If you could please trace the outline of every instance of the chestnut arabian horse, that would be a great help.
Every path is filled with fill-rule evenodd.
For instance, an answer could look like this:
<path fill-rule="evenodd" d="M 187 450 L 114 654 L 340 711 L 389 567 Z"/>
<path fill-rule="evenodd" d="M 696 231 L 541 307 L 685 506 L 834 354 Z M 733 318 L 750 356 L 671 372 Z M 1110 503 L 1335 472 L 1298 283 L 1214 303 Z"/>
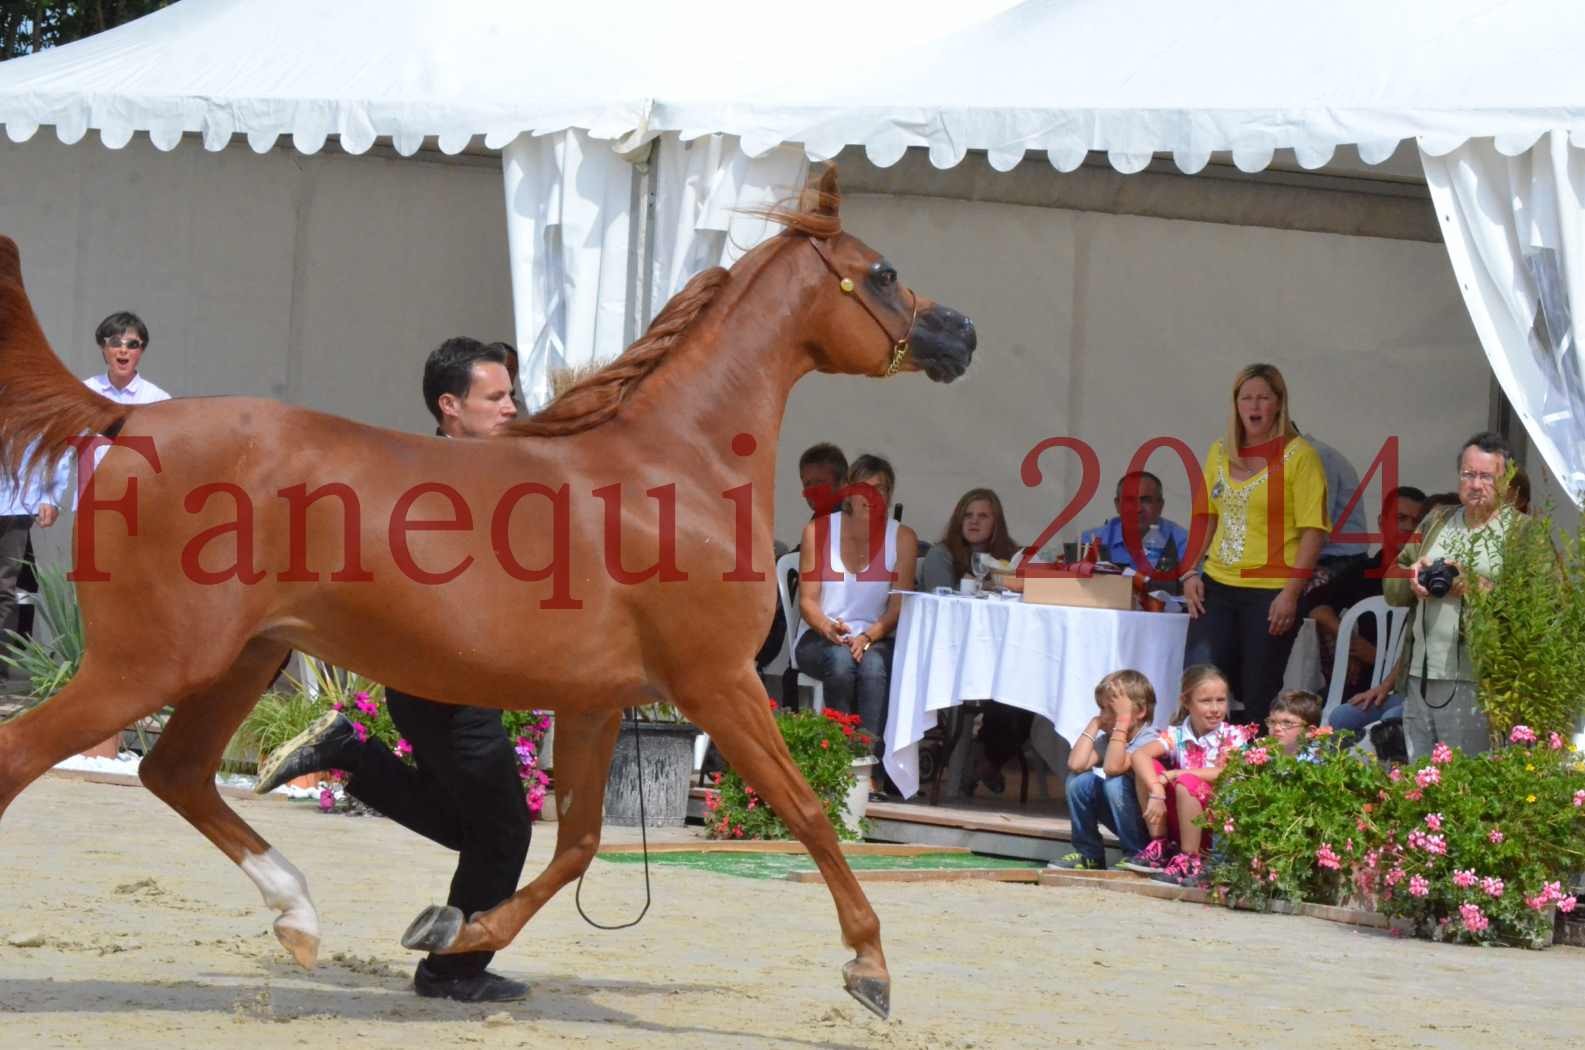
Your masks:
<path fill-rule="evenodd" d="M 48 346 L 23 290 L 16 245 L 0 238 L 0 459 L 8 472 L 112 442 L 83 492 L 74 532 L 74 564 L 87 648 L 79 672 L 58 695 L 0 726 L 0 811 L 50 766 L 169 704 L 176 709 L 140 771 L 141 781 L 205 835 L 259 887 L 281 942 L 304 967 L 316 962 L 320 927 L 303 875 L 224 803 L 213 782 L 223 749 L 294 648 L 415 695 L 498 709 L 549 708 L 556 712 L 557 843 L 546 870 L 494 909 L 469 917 L 428 908 L 406 946 L 448 952 L 504 949 L 545 902 L 589 865 L 599 844 L 604 787 L 623 708 L 666 699 L 702 728 L 808 849 L 832 893 L 843 938 L 856 954 L 843 968 L 846 990 L 879 1015 L 888 1014 L 890 987 L 876 916 L 839 849 L 837 836 L 783 743 L 752 661 L 773 617 L 772 540 L 775 455 L 788 392 L 809 371 L 879 377 L 915 370 L 946 383 L 967 370 L 977 339 L 967 317 L 906 290 L 891 265 L 841 227 L 836 176 L 829 168 L 800 205 L 767 212 L 785 228 L 727 269 L 701 272 L 661 312 L 642 339 L 532 417 L 487 440 L 448 440 L 398 433 L 263 399 L 196 398 L 125 407 L 98 396 L 72 376 Z"/>

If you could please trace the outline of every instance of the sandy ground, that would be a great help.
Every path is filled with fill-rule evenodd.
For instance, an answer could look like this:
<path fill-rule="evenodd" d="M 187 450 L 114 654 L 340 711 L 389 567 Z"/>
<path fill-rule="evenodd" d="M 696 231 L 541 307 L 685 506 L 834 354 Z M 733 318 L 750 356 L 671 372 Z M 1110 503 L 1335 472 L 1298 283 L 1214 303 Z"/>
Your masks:
<path fill-rule="evenodd" d="M 569 890 L 547 907 L 496 967 L 533 984 L 531 999 L 504 1009 L 418 1000 L 408 988 L 413 959 L 396 941 L 420 904 L 444 898 L 449 856 L 382 819 L 321 816 L 306 806 L 273 800 L 236 802 L 238 810 L 307 874 L 326 927 L 321 967 L 310 974 L 294 968 L 269 932 L 270 915 L 247 880 L 183 822 L 142 790 L 47 776 L 16 801 L 0 827 L 0 877 L 8 907 L 0 916 L 0 1047 L 249 1047 L 603 1046 L 944 1048 L 1048 1046 L 1313 1047 L 1578 1047 L 1585 1039 L 1585 950 L 1482 950 L 1408 941 L 1310 919 L 1248 914 L 1089 890 L 973 883 L 872 885 L 895 981 L 891 1022 L 873 1019 L 841 992 L 838 969 L 845 958 L 824 886 L 754 881 L 671 868 L 653 871 L 655 906 L 637 929 L 607 934 L 583 925 Z M 603 922 L 630 918 L 643 900 L 641 867 L 596 863 L 583 902 Z M 553 835 L 536 833 L 529 869 L 545 863 Z"/>

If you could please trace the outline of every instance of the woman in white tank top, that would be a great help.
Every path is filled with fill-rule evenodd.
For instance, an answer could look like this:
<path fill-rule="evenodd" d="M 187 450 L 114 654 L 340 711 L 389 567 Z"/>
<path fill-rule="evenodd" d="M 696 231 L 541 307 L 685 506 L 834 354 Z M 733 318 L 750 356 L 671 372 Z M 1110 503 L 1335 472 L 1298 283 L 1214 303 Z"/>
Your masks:
<path fill-rule="evenodd" d="M 895 472 L 882 457 L 866 455 L 853 462 L 846 485 L 867 487 L 848 493 L 841 510 L 807 524 L 801 542 L 799 597 L 801 623 L 793 652 L 799 670 L 823 682 L 826 707 L 860 716 L 862 728 L 874 738 L 878 755 L 887 711 L 892 637 L 900 612 L 900 600 L 893 591 L 913 589 L 918 544 L 913 530 L 892 520 L 888 512 L 895 487 Z M 884 521 L 884 540 L 874 560 L 870 556 L 872 497 L 875 518 Z"/>

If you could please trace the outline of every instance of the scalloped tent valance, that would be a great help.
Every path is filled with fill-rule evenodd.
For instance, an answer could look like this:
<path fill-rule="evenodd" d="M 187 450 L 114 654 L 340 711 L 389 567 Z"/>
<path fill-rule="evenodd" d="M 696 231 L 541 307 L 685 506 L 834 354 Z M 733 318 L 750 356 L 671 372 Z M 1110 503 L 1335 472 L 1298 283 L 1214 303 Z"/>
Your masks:
<path fill-rule="evenodd" d="M 848 146 L 862 146 L 872 164 L 889 167 L 909 148 L 925 148 L 937 168 L 952 168 L 971 150 L 985 150 L 992 166 L 1003 171 L 1040 152 L 1060 171 L 1071 171 L 1097 150 L 1124 174 L 1142 170 L 1156 154 L 1170 153 L 1184 172 L 1198 172 L 1215 152 L 1230 152 L 1237 166 L 1252 173 L 1268 166 L 1276 149 L 1291 149 L 1308 169 L 1324 166 L 1339 146 L 1354 145 L 1367 163 L 1380 163 L 1407 138 L 1437 157 L 1473 138 L 1494 137 L 1501 153 L 1522 154 L 1549 130 L 1569 130 L 1575 145 L 1585 144 L 1585 88 L 1575 72 L 1585 37 L 1585 6 L 1533 0 L 1495 4 L 1479 0 L 1339 0 L 1320 6 L 1252 0 L 1185 3 L 1180 0 L 1029 0 L 995 17 L 842 78 L 792 77 L 724 104 L 709 97 L 658 99 L 649 126 L 683 133 L 737 133 L 750 154 L 783 143 L 803 143 L 811 159 L 826 160 Z"/>
<path fill-rule="evenodd" d="M 1041 152 L 1059 171 L 1073 170 L 1091 150 L 1105 153 L 1119 171 L 1135 172 L 1166 152 L 1188 173 L 1224 150 L 1247 172 L 1263 169 L 1276 149 L 1292 149 L 1305 167 L 1320 167 L 1345 143 L 1373 164 L 1410 138 L 1435 157 L 1475 137 L 1493 137 L 1503 154 L 1522 154 L 1546 131 L 1561 129 L 1585 144 L 1585 90 L 1572 74 L 1585 34 L 1585 6 L 1530 0 L 1493 5 L 1487 0 L 1337 0 L 1322 7 L 1243 0 L 1196 4 L 1172 0 L 915 0 L 902 15 L 894 3 L 856 2 L 820 18 L 768 0 L 704 0 L 684 6 L 640 0 L 485 0 L 439 5 L 426 0 L 184 0 L 163 11 L 72 45 L 0 64 L 0 122 L 15 142 L 48 125 L 68 144 L 95 130 L 114 149 L 142 131 L 164 150 L 193 133 L 213 151 L 241 136 L 261 152 L 285 135 L 300 152 L 315 152 L 331 137 L 356 154 L 384 137 L 405 156 L 430 139 L 454 153 L 476 137 L 498 150 L 518 136 L 581 129 L 626 148 L 664 131 L 737 134 L 750 156 L 793 142 L 818 161 L 854 145 L 883 167 L 919 146 L 943 169 L 982 149 L 999 171 Z"/>
<path fill-rule="evenodd" d="M 68 145 L 96 130 L 106 147 L 120 148 L 141 131 L 160 149 L 173 149 L 186 134 L 200 135 L 207 149 L 221 150 L 240 135 L 261 153 L 285 136 L 299 152 L 316 153 L 333 136 L 348 153 L 363 153 L 382 138 L 408 156 L 432 138 L 445 153 L 459 152 L 480 135 L 488 148 L 501 149 L 523 133 L 542 135 L 578 128 L 599 139 L 648 139 L 653 99 L 711 96 L 764 75 L 767 50 L 784 55 L 788 74 L 817 60 L 836 70 L 943 35 L 1012 5 L 1013 0 L 964 5 L 956 0 L 914 0 L 905 20 L 893 5 L 866 0 L 844 5 L 841 33 L 829 33 L 784 4 L 753 0 L 698 0 L 685 6 L 644 0 L 467 0 L 445 4 L 418 0 L 184 0 L 156 13 L 68 46 L 0 63 L 0 120 L 12 142 L 26 141 L 47 125 Z"/>

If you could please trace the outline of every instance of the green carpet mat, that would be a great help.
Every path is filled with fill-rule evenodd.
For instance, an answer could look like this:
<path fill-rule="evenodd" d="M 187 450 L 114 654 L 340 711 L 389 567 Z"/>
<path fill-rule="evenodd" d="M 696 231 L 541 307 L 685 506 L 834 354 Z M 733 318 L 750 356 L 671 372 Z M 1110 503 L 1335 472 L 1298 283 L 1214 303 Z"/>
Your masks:
<path fill-rule="evenodd" d="M 698 850 L 650 854 L 650 864 L 658 866 L 679 866 L 748 878 L 779 879 L 796 870 L 814 870 L 815 864 L 806 853 L 760 853 Z M 866 854 L 848 855 L 849 865 L 856 870 L 1039 868 L 1045 866 L 1038 862 L 1008 859 L 965 853 L 944 852 L 899 856 Z M 600 860 L 623 864 L 642 864 L 642 854 L 638 852 L 598 854 Z"/>

